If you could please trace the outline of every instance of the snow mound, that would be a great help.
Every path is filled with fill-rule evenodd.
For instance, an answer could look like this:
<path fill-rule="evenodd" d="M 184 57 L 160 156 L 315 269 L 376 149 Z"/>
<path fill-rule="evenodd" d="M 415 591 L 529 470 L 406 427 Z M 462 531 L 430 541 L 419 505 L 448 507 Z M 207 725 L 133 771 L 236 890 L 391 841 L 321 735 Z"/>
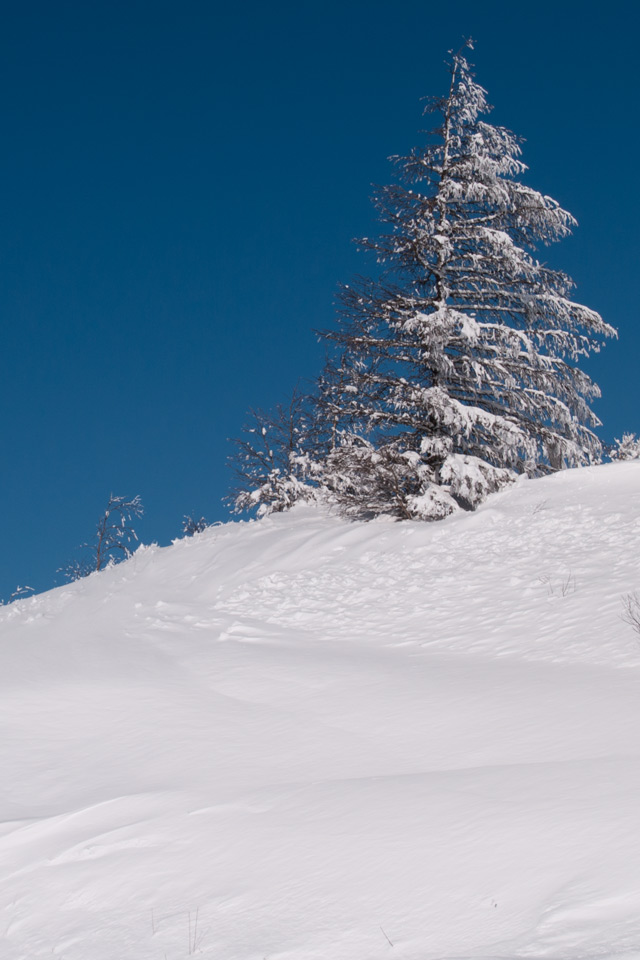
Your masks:
<path fill-rule="evenodd" d="M 0 610 L 0 771 L 0 955 L 7 960 L 172 960 L 193 955 L 224 960 L 432 960 L 456 957 L 640 960 L 640 637 L 622 619 L 622 597 L 640 588 L 640 460 L 522 480 L 474 512 L 435 523 L 349 523 L 307 506 L 254 523 L 228 523 L 166 548 L 143 547 L 124 565 Z"/>

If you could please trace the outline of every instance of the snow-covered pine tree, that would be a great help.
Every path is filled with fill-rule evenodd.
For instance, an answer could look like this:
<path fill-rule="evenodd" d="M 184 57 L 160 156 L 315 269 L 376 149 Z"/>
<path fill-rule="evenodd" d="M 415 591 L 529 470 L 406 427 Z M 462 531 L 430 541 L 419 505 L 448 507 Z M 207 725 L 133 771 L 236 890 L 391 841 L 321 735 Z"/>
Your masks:
<path fill-rule="evenodd" d="M 339 329 L 324 335 L 337 343 L 340 377 L 326 376 L 322 391 L 343 412 L 340 439 L 325 460 L 325 483 L 349 514 L 389 513 L 399 517 L 438 518 L 461 506 L 472 509 L 489 493 L 523 472 L 533 475 L 598 460 L 602 446 L 592 429 L 600 423 L 588 403 L 600 390 L 576 364 L 615 332 L 598 313 L 569 299 L 573 283 L 568 276 L 539 262 L 535 249 L 569 235 L 576 220 L 555 201 L 524 185 L 519 178 L 525 169 L 517 136 L 482 119 L 491 109 L 462 52 L 451 56 L 449 93 L 429 101 L 425 113 L 438 118 L 426 145 L 394 160 L 402 182 L 382 188 L 374 200 L 389 231 L 378 238 L 358 241 L 384 265 L 380 277 L 343 288 Z"/>

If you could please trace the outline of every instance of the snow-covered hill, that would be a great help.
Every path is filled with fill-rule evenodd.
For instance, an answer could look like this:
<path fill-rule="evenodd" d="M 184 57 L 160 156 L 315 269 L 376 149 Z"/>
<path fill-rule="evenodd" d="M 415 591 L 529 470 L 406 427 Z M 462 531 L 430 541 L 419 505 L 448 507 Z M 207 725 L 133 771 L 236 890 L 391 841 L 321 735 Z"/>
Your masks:
<path fill-rule="evenodd" d="M 640 958 L 640 637 L 620 617 L 622 596 L 640 588 L 640 461 L 579 470 L 518 484 L 471 515 L 457 515 L 437 524 L 351 523 L 303 508 L 256 523 L 228 524 L 166 548 L 141 548 L 130 561 L 86 580 L 0 609 L 0 956 L 5 960 L 175 960 L 191 955 L 227 960 L 429 960 L 446 957 Z"/>

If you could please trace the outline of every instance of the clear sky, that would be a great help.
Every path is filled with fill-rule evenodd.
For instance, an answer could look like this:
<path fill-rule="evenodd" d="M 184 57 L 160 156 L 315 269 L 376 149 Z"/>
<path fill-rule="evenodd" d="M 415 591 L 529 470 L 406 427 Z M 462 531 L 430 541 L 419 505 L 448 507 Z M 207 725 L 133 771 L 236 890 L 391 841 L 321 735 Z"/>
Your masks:
<path fill-rule="evenodd" d="M 527 183 L 559 200 L 581 223 L 575 235 L 543 255 L 578 281 L 576 298 L 599 311 L 621 334 L 587 365 L 604 393 L 597 405 L 604 440 L 640 429 L 637 295 L 639 249 L 637 7 L 628 2 L 432 3 L 427 0 L 365 0 L 227 3 L 159 0 L 31 2 L 4 6 L 0 36 L 0 210 L 0 295 L 2 432 L 0 597 L 7 598 L 18 584 L 45 589 L 63 580 L 56 572 L 91 534 L 110 493 L 141 496 L 147 512 L 139 527 L 144 542 L 168 543 L 179 534 L 184 513 L 198 513 L 213 521 L 229 516 L 221 501 L 230 486 L 228 438 L 240 433 L 247 409 L 286 400 L 297 380 L 318 373 L 323 352 L 312 331 L 331 325 L 336 285 L 372 268 L 350 240 L 375 230 L 370 185 L 390 180 L 388 157 L 420 142 L 421 97 L 446 90 L 446 51 L 472 35 L 477 76 L 496 108 L 491 118 L 526 138 Z"/>

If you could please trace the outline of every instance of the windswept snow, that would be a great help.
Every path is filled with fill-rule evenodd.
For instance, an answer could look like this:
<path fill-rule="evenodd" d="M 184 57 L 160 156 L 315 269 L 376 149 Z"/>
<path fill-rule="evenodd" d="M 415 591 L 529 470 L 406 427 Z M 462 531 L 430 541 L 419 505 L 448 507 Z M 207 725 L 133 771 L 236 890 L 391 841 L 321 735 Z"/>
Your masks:
<path fill-rule="evenodd" d="M 640 637 L 620 617 L 622 596 L 640 588 L 640 461 L 559 473 L 545 480 L 521 481 L 470 515 L 457 514 L 439 523 L 349 523 L 306 506 L 254 523 L 227 524 L 164 548 L 142 548 L 124 565 L 0 610 L 1 765 L 0 824 L 0 956 L 9 960 L 175 960 L 191 955 L 220 960 L 434 960 L 447 957 L 640 960 Z"/>

